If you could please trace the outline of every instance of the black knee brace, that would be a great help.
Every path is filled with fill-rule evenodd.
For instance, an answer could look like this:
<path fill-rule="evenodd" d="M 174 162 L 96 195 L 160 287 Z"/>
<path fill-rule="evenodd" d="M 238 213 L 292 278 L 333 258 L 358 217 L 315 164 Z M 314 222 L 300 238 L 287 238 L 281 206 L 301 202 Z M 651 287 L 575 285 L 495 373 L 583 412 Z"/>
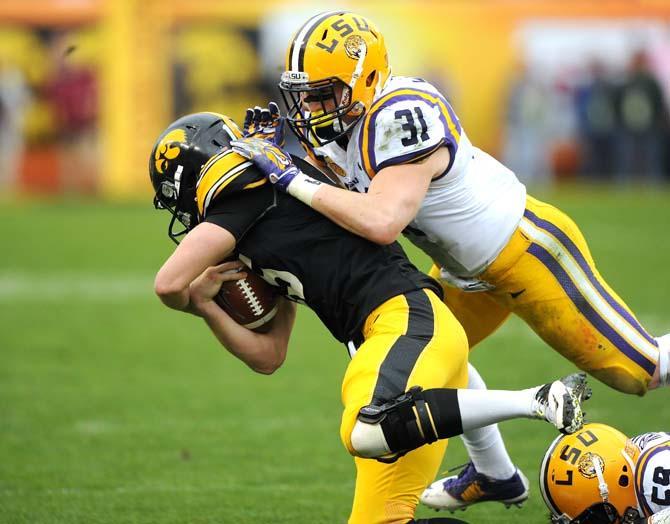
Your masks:
<path fill-rule="evenodd" d="M 369 424 L 380 424 L 388 446 L 391 451 L 392 456 L 376 459 L 382 462 L 394 462 L 408 452 L 426 444 L 432 443 L 438 439 L 438 434 L 431 417 L 430 410 L 425 400 L 423 391 L 421 387 L 416 386 L 399 396 L 381 405 L 369 405 L 362 408 L 359 412 L 358 419 L 362 422 Z"/>

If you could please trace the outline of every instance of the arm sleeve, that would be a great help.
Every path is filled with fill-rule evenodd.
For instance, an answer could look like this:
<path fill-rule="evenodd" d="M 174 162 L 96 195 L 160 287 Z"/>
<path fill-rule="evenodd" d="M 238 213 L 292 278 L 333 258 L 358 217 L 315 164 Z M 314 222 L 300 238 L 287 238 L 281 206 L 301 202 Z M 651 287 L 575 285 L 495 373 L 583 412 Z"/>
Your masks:
<path fill-rule="evenodd" d="M 265 184 L 258 187 L 241 191 L 232 194 L 219 196 L 210 204 L 208 213 L 204 220 L 217 225 L 229 231 L 235 238 L 238 243 L 250 228 L 275 205 L 275 193 L 270 184 Z"/>
<path fill-rule="evenodd" d="M 395 95 L 391 94 L 381 99 L 366 117 L 360 139 L 360 147 L 365 169 L 371 177 L 387 166 L 416 162 L 428 156 L 440 147 L 445 146 L 450 150 L 452 164 L 457 151 L 461 133 L 461 126 L 448 102 L 438 94 L 404 88 Z"/>

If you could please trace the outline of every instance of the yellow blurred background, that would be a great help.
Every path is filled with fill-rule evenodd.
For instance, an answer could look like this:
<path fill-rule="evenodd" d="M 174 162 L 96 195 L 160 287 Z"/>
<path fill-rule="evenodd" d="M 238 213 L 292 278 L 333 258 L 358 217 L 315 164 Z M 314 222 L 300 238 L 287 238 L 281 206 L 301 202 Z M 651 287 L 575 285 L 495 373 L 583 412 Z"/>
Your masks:
<path fill-rule="evenodd" d="M 0 193 L 94 194 L 112 198 L 145 198 L 150 190 L 146 169 L 148 154 L 158 133 L 180 114 L 202 110 L 221 112 L 240 122 L 246 107 L 279 99 L 276 87 L 288 38 L 311 14 L 332 9 L 354 10 L 372 18 L 385 34 L 394 73 L 427 78 L 445 91 L 473 142 L 509 163 L 526 182 L 541 183 L 581 176 L 610 181 L 640 180 L 650 182 L 667 181 L 670 169 L 667 108 L 670 97 L 670 0 L 499 0 L 311 2 L 247 0 L 4 0 L 0 1 L 0 153 L 4 163 L 0 181 Z M 634 98 L 621 95 L 632 74 L 642 71 L 654 80 L 660 93 Z M 615 96 L 596 99 L 593 94 L 604 77 Z M 629 152 L 611 165 L 599 161 L 622 150 Z M 620 147 L 621 125 L 628 126 L 631 139 Z"/>

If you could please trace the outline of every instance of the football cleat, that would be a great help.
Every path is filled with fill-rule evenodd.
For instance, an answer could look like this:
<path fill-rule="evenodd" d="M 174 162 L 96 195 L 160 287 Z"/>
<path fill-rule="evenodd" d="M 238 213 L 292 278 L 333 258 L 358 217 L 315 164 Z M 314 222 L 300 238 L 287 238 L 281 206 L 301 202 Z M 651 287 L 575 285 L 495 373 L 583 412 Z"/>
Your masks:
<path fill-rule="evenodd" d="M 473 463 L 469 461 L 458 475 L 445 478 L 437 481 L 430 485 L 423 493 L 420 498 L 421 503 L 435 510 L 445 510 L 453 512 L 457 510 L 464 510 L 471 505 L 483 502 L 498 502 L 503 504 L 508 508 L 513 505 L 520 507 L 528 498 L 529 492 L 529 481 L 519 469 L 509 478 L 502 480 L 494 479 L 478 472 Z"/>
<path fill-rule="evenodd" d="M 560 431 L 565 434 L 570 434 L 576 432 L 583 426 L 584 416 L 581 405 L 582 402 L 589 399 L 591 395 L 591 390 L 587 385 L 585 373 L 576 373 L 540 387 L 537 392 L 533 401 L 532 410 L 536 418 L 543 419 L 551 423 Z"/>

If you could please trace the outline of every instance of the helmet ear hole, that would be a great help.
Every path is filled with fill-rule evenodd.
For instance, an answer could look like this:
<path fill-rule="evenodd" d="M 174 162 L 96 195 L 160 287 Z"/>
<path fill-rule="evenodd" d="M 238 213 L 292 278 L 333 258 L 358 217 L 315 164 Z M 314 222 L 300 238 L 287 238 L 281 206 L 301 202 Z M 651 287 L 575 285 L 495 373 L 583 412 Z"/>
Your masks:
<path fill-rule="evenodd" d="M 629 484 L 629 479 L 628 475 L 623 474 L 619 477 L 618 482 L 619 486 L 623 487 L 627 487 Z"/>
<path fill-rule="evenodd" d="M 366 87 L 369 87 L 374 83 L 376 76 L 377 71 L 375 70 L 370 73 L 366 79 Z"/>

